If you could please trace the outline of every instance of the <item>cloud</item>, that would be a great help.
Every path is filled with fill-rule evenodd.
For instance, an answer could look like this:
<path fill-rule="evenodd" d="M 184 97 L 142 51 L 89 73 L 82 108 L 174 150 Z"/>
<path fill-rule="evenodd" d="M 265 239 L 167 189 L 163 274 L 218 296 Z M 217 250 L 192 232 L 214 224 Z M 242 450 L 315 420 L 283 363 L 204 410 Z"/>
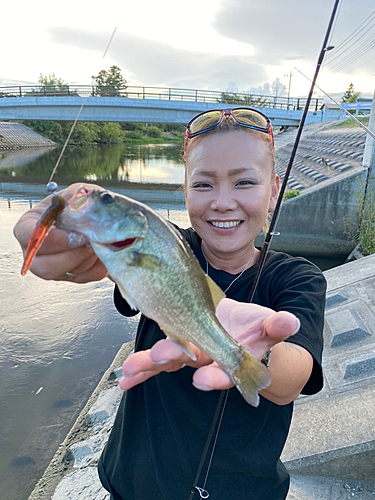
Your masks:
<path fill-rule="evenodd" d="M 261 65 L 241 56 L 222 56 L 214 54 L 177 49 L 167 44 L 127 34 L 117 32 L 107 55 L 124 71 L 132 75 L 128 83 L 132 81 L 141 82 L 142 85 L 196 88 L 207 88 L 225 90 L 230 81 L 236 81 L 239 88 L 244 90 L 264 82 L 268 78 L 265 68 Z M 68 45 L 102 53 L 108 42 L 108 35 L 87 32 L 72 28 L 64 27 L 51 29 L 49 33 L 53 42 Z"/>
<path fill-rule="evenodd" d="M 267 0 L 267 2 L 256 0 L 222 0 L 220 9 L 217 13 L 212 26 L 222 36 L 249 44 L 255 48 L 256 52 L 252 59 L 253 63 L 261 62 L 268 64 L 280 65 L 284 61 L 306 60 L 311 63 L 316 62 L 321 49 L 333 6 L 333 1 L 321 0 L 306 1 L 296 0 Z M 342 5 L 337 17 L 332 40 L 335 45 L 339 43 L 357 28 L 373 11 L 373 0 L 357 0 Z"/>

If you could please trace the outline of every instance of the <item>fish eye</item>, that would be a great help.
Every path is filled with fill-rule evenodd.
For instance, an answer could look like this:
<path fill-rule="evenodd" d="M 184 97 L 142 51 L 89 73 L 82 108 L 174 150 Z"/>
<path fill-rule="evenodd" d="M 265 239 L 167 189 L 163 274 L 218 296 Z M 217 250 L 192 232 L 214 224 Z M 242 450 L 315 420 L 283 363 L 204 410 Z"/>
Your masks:
<path fill-rule="evenodd" d="M 105 192 L 100 195 L 100 197 L 101 201 L 106 204 L 112 203 L 113 201 L 113 197 L 110 193 L 106 192 Z"/>

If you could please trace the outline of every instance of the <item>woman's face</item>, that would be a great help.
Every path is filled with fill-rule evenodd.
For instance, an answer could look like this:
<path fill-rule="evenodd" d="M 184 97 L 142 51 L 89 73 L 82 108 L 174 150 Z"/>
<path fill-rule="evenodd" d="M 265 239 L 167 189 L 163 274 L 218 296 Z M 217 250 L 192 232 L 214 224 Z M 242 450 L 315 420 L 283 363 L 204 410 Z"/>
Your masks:
<path fill-rule="evenodd" d="M 216 255 L 252 251 L 254 240 L 266 221 L 269 209 L 275 208 L 278 193 L 279 179 L 271 180 L 271 160 L 264 142 L 247 131 L 239 130 L 202 137 L 197 143 L 192 145 L 187 158 L 186 169 L 186 204 L 192 226 L 202 239 L 207 248 Z"/>

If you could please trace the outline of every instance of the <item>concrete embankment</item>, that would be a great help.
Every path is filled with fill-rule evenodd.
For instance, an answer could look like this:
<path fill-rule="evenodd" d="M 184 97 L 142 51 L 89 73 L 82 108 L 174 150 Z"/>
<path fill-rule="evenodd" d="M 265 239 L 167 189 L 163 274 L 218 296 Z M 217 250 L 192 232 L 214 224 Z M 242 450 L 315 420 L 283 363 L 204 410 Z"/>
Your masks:
<path fill-rule="evenodd" d="M 283 461 L 291 474 L 291 487 L 288 500 L 342 500 L 352 498 L 366 500 L 375 498 L 375 415 L 373 410 L 375 385 L 375 254 L 324 272 L 328 283 L 325 323 L 325 346 L 323 360 L 325 375 L 325 388 L 317 395 L 297 398 L 289 437 L 282 456 Z M 57 451 L 52 461 L 30 496 L 28 500 L 109 500 L 109 495 L 100 485 L 96 467 L 98 459 L 110 432 L 121 396 L 117 386 L 122 363 L 133 349 L 133 342 L 123 345 L 111 366 L 107 371 L 68 435 Z"/>
<path fill-rule="evenodd" d="M 45 138 L 24 125 L 19 123 L 0 122 L 0 151 L 6 151 L 16 149 L 27 148 L 54 147 L 58 145 L 54 142 Z"/>

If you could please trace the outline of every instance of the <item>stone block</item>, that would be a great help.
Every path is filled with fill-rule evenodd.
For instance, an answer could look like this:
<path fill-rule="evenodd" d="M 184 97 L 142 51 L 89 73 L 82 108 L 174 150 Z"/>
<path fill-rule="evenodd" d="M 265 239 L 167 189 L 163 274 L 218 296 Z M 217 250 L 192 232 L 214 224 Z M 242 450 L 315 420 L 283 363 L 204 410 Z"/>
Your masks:
<path fill-rule="evenodd" d="M 88 468 L 78 470 L 64 476 L 60 483 L 58 485 L 52 497 L 52 500 L 75 500 L 79 498 L 79 500 L 110 500 L 110 495 L 102 486 L 99 479 L 96 467 L 86 467 Z"/>

